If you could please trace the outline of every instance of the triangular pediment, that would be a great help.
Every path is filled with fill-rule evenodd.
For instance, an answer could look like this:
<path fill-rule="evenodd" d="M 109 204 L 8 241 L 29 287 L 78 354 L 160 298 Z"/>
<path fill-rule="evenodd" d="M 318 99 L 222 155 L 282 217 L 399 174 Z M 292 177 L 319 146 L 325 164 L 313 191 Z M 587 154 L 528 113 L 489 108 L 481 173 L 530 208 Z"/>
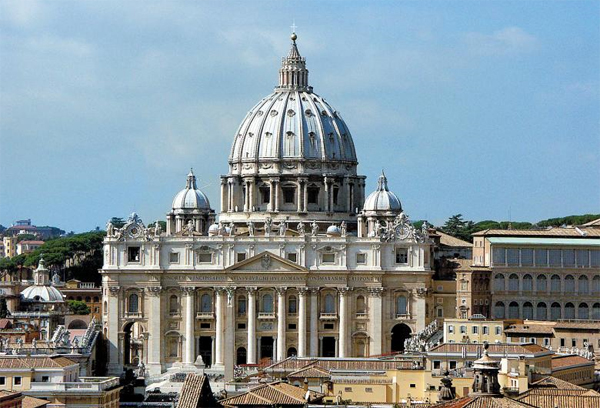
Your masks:
<path fill-rule="evenodd" d="M 307 269 L 293 262 L 267 251 L 264 251 L 252 257 L 233 265 L 226 269 L 227 272 L 308 272 Z"/>

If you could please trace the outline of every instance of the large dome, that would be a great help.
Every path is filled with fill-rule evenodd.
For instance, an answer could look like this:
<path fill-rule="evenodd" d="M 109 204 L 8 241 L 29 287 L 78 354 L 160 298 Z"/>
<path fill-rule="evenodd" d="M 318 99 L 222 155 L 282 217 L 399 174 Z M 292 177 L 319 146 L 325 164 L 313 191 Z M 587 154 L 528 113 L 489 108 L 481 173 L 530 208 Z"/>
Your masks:
<path fill-rule="evenodd" d="M 52 286 L 38 286 L 34 285 L 26 288 L 22 291 L 21 295 L 22 297 L 21 301 L 24 302 L 59 303 L 64 302 L 63 296 L 59 290 Z"/>
<path fill-rule="evenodd" d="M 275 91 L 258 102 L 248 113 L 239 127 L 234 140 L 229 160 L 232 172 L 239 174 L 264 173 L 270 174 L 292 170 L 308 172 L 325 170 L 337 173 L 342 171 L 355 174 L 357 159 L 351 134 L 341 115 L 320 96 L 312 92 L 312 87 L 308 86 L 308 71 L 305 66 L 305 60 L 299 53 L 293 36 L 293 42 L 289 55 L 283 58 L 279 76 L 279 85 Z"/>

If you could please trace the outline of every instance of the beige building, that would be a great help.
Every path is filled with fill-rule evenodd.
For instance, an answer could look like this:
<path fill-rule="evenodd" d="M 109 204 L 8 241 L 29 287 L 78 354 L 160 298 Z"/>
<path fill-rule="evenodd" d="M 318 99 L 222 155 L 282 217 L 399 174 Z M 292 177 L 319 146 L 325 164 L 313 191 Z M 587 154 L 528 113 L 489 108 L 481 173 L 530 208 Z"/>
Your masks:
<path fill-rule="evenodd" d="M 432 298 L 432 305 L 433 317 L 441 322 L 443 319 L 456 317 L 457 304 L 456 280 L 446 280 L 432 279 L 432 286 L 433 291 Z"/>
<path fill-rule="evenodd" d="M 444 319 L 443 326 L 443 339 L 444 343 L 477 343 L 481 344 L 485 342 L 490 343 L 505 343 L 504 330 L 505 322 L 502 320 L 492 320 L 473 318 L 471 319 Z"/>
<path fill-rule="evenodd" d="M 13 257 L 17 255 L 17 237 L 9 236 L 5 236 L 4 238 L 3 236 L 4 257 L 12 258 Z"/>
<path fill-rule="evenodd" d="M 492 303 L 491 316 L 495 318 L 550 320 L 569 319 L 600 320 L 600 228 L 593 226 L 551 228 L 543 230 L 486 230 L 474 234 L 473 267 L 486 267 L 490 272 Z"/>
<path fill-rule="evenodd" d="M 16 251 L 18 255 L 23 254 L 30 253 L 39 248 L 45 243 L 44 241 L 36 240 L 23 240 L 19 242 L 18 242 L 16 247 Z"/>

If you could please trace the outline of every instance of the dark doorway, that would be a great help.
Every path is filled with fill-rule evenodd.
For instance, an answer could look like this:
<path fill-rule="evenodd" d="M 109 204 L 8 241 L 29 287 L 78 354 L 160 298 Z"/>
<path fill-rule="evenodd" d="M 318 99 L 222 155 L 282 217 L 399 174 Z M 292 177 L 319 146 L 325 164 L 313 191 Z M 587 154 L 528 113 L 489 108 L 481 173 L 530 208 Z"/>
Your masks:
<path fill-rule="evenodd" d="M 273 349 L 274 341 L 273 337 L 261 337 L 261 345 L 260 349 L 261 355 L 260 354 L 261 359 L 266 358 L 273 359 Z"/>
<path fill-rule="evenodd" d="M 297 356 L 297 352 L 296 348 L 292 347 L 290 347 L 287 351 L 287 357 Z"/>
<path fill-rule="evenodd" d="M 131 363 L 131 334 L 133 323 L 128 323 L 124 328 L 124 340 L 123 361 L 123 365 L 130 365 Z"/>
<path fill-rule="evenodd" d="M 323 337 L 322 344 L 322 356 L 325 357 L 335 357 L 335 351 L 336 341 L 335 337 Z"/>
<path fill-rule="evenodd" d="M 247 355 L 246 350 L 244 347 L 240 347 L 237 349 L 236 356 L 236 365 L 246 364 L 247 362 Z"/>
<path fill-rule="evenodd" d="M 212 365 L 212 338 L 209 336 L 199 336 L 199 354 L 202 358 L 205 365 L 208 367 Z"/>
<path fill-rule="evenodd" d="M 411 329 L 407 325 L 402 323 L 403 324 L 398 324 L 394 326 L 392 330 L 391 351 L 394 352 L 400 352 L 404 351 L 404 344 L 406 339 L 411 337 Z"/>

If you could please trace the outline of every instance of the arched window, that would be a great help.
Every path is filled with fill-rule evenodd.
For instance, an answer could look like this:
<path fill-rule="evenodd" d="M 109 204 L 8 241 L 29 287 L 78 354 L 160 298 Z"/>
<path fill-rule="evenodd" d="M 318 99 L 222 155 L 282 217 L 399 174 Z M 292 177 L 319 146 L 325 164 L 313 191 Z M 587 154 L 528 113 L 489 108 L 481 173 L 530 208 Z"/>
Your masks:
<path fill-rule="evenodd" d="M 398 296 L 396 299 L 396 314 L 399 315 L 406 315 L 407 313 L 407 300 L 405 296 Z"/>
<path fill-rule="evenodd" d="M 210 294 L 206 293 L 201 296 L 201 300 L 200 311 L 204 313 L 212 312 L 212 299 Z"/>
<path fill-rule="evenodd" d="M 93 302 L 97 303 L 99 302 L 99 298 L 100 297 L 96 296 L 93 298 Z"/>
<path fill-rule="evenodd" d="M 325 297 L 325 313 L 335 313 L 335 300 L 333 295 L 331 294 L 327 294 Z"/>
<path fill-rule="evenodd" d="M 547 318 L 547 308 L 546 303 L 542 302 L 539 302 L 537 305 L 536 316 L 537 314 L 536 318 L 539 320 L 546 320 Z"/>
<path fill-rule="evenodd" d="M 575 317 L 575 307 L 572 302 L 568 302 L 565 306 L 565 319 L 574 319 Z"/>
<path fill-rule="evenodd" d="M 531 275 L 527 274 L 523 276 L 523 291 L 532 291 L 533 289 L 533 279 Z"/>
<path fill-rule="evenodd" d="M 503 274 L 496 274 L 494 278 L 494 290 L 497 291 L 504 291 L 505 289 L 505 279 Z"/>
<path fill-rule="evenodd" d="M 565 289 L 564 289 L 566 293 L 571 293 L 575 292 L 575 281 L 573 276 L 571 275 L 567 275 L 565 278 Z"/>
<path fill-rule="evenodd" d="M 519 289 L 519 279 L 517 275 L 515 274 L 511 274 L 509 277 L 509 291 L 518 291 Z"/>
<path fill-rule="evenodd" d="M 169 311 L 172 315 L 173 314 L 177 313 L 179 308 L 178 305 L 178 299 L 176 295 L 171 295 L 169 299 Z"/>
<path fill-rule="evenodd" d="M 555 274 L 556 275 L 552 275 L 551 280 L 551 292 L 556 293 L 560 293 L 561 291 L 561 280 L 560 276 Z"/>
<path fill-rule="evenodd" d="M 600 303 L 594 303 L 592 307 L 592 319 L 596 320 L 600 320 Z"/>
<path fill-rule="evenodd" d="M 496 319 L 497 318 L 503 319 L 505 316 L 505 306 L 503 302 L 496 302 L 494 309 L 494 313 Z"/>
<path fill-rule="evenodd" d="M 592 281 L 592 292 L 596 294 L 600 293 L 600 275 L 595 275 Z"/>
<path fill-rule="evenodd" d="M 578 319 L 588 319 L 589 317 L 589 308 L 587 304 L 588 303 L 580 303 L 578 309 Z"/>
<path fill-rule="evenodd" d="M 139 299 L 137 294 L 131 294 L 129 297 L 128 308 L 128 312 L 131 313 L 138 313 L 139 307 Z"/>
<path fill-rule="evenodd" d="M 536 291 L 541 292 L 546 292 L 547 290 L 547 279 L 545 275 L 542 274 L 537 276 Z"/>
<path fill-rule="evenodd" d="M 263 295 L 262 300 L 262 312 L 267 313 L 273 313 L 273 299 L 272 295 L 267 293 L 268 294 Z"/>
<path fill-rule="evenodd" d="M 290 296 L 288 300 L 288 313 L 291 314 L 296 314 L 297 312 L 297 301 L 296 296 Z"/>
<path fill-rule="evenodd" d="M 532 303 L 528 302 L 525 302 L 523 305 L 523 318 L 526 319 L 533 319 L 533 307 Z"/>
<path fill-rule="evenodd" d="M 511 319 L 514 319 L 519 318 L 519 307 L 518 303 L 513 301 L 509 305 L 509 316 L 507 316 Z"/>
<path fill-rule="evenodd" d="M 365 299 L 364 296 L 360 295 L 359 295 L 356 300 L 356 311 L 357 313 L 362 314 L 366 313 Z"/>
<path fill-rule="evenodd" d="M 551 304 L 551 320 L 557 320 L 561 318 L 561 307 L 559 303 L 555 302 Z"/>
<path fill-rule="evenodd" d="M 587 294 L 589 291 L 589 282 L 587 276 L 583 275 L 581 275 L 578 280 L 578 292 L 581 294 Z"/>
<path fill-rule="evenodd" d="M 85 298 L 85 302 L 89 303 L 91 302 L 91 298 L 90 296 L 86 296 Z"/>
<path fill-rule="evenodd" d="M 244 296 L 239 296 L 238 298 L 237 311 L 238 315 L 242 316 L 246 315 L 247 306 L 246 297 Z"/>

